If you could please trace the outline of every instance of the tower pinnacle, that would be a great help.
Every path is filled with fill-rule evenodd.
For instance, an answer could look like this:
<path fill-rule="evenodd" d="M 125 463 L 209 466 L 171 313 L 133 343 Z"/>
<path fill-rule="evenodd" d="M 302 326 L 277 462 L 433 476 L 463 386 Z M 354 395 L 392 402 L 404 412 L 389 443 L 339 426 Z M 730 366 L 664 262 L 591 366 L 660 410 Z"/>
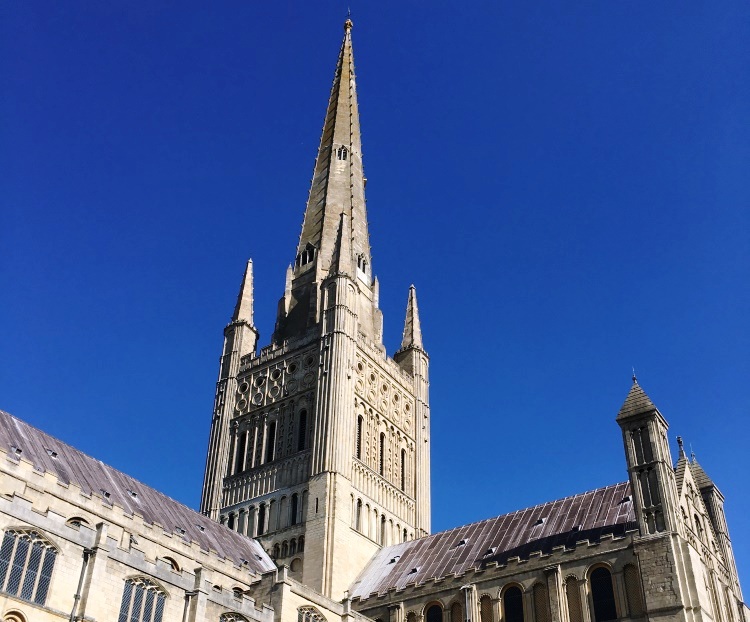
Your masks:
<path fill-rule="evenodd" d="M 409 348 L 416 348 L 423 349 L 421 328 L 418 310 L 415 285 L 411 285 L 409 291 L 401 350 L 405 350 Z"/>
<path fill-rule="evenodd" d="M 232 322 L 243 321 L 252 326 L 253 324 L 253 264 L 251 258 L 247 262 L 242 282 L 238 296 L 237 301 L 232 317 Z"/>

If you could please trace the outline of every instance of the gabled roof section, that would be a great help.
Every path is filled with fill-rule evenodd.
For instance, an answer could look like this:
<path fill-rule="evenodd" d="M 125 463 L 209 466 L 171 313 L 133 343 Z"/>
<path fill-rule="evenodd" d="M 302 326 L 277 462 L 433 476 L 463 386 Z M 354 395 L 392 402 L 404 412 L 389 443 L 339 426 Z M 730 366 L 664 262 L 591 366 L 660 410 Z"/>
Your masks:
<path fill-rule="evenodd" d="M 347 19 L 344 28 L 345 32 L 337 64 L 325 119 L 302 229 L 298 246 L 298 255 L 310 244 L 315 250 L 320 274 L 327 274 L 330 269 L 342 213 L 346 214 L 349 225 L 345 234 L 351 241 L 351 253 L 371 265 L 371 256 L 365 206 L 361 137 L 351 35 L 353 23 Z"/>
<path fill-rule="evenodd" d="M 77 485 L 84 493 L 101 497 L 104 502 L 122 507 L 126 513 L 141 515 L 146 523 L 161 526 L 164 531 L 181 538 L 188 543 L 192 541 L 198 543 L 203 550 L 213 550 L 221 557 L 229 559 L 238 566 L 244 565 L 252 572 L 259 574 L 273 570 L 276 566 L 258 542 L 231 530 L 133 478 L 53 437 L 5 412 L 0 410 L 0 447 L 10 455 L 31 462 L 37 470 L 54 474 L 60 482 Z"/>
<path fill-rule="evenodd" d="M 513 557 L 528 558 L 530 553 L 538 551 L 548 553 L 557 545 L 573 549 L 580 540 L 598 541 L 605 534 L 622 535 L 637 528 L 629 483 L 624 482 L 475 523 L 385 548 L 378 552 L 351 587 L 350 592 L 352 597 L 366 598 L 374 594 L 381 594 L 393 588 L 399 589 L 435 578 L 441 578 L 483 567 L 492 562 L 503 564 Z"/>
<path fill-rule="evenodd" d="M 698 489 L 702 490 L 706 488 L 715 487 L 714 483 L 694 457 L 693 458 L 689 466 Z"/>
<path fill-rule="evenodd" d="M 640 386 L 637 381 L 634 380 L 633 384 L 616 418 L 618 421 L 629 417 L 652 412 L 657 409 L 656 407 Z"/>

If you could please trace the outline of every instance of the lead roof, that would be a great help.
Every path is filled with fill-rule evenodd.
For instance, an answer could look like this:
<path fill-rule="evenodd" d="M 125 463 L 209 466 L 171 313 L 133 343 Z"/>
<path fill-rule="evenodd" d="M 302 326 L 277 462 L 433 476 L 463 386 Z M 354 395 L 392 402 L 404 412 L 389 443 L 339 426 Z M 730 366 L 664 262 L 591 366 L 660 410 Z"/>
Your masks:
<path fill-rule="evenodd" d="M 620 536 L 637 528 L 629 483 L 625 482 L 536 506 L 385 548 L 377 553 L 352 586 L 351 596 L 362 598 L 434 579 L 438 579 L 485 567 L 490 563 L 505 564 L 511 558 L 527 559 L 532 552 L 550 553 L 554 547 L 574 548 L 578 541 L 596 542 L 605 534 Z"/>
<path fill-rule="evenodd" d="M 276 566 L 258 542 L 231 530 L 135 479 L 26 423 L 0 409 L 0 447 L 6 451 L 10 459 L 23 459 L 32 463 L 37 471 L 53 473 L 60 482 L 79 486 L 83 493 L 99 497 L 107 504 L 120 506 L 127 514 L 142 515 L 144 523 L 160 527 L 167 533 L 180 538 L 188 544 L 195 541 L 205 551 L 213 550 L 221 558 L 225 558 L 258 574 L 273 570 Z"/>

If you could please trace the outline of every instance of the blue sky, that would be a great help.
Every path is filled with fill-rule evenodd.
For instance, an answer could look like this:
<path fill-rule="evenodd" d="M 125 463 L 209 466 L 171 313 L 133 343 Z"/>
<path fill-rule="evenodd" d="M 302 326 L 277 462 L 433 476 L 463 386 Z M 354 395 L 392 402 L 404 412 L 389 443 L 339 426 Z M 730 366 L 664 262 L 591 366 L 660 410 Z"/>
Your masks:
<path fill-rule="evenodd" d="M 600 2 L 475 3 L 469 10 L 456 3 L 352 3 L 374 273 L 379 275 L 388 351 L 398 347 L 409 283 L 417 285 L 426 348 L 430 354 L 433 427 L 433 528 L 443 529 L 626 479 L 625 461 L 615 416 L 630 387 L 631 369 L 670 423 L 671 440 L 680 433 L 727 497 L 727 514 L 745 590 L 750 589 L 750 544 L 747 452 L 750 408 L 750 174 L 750 71 L 750 6 L 745 2 L 698 3 Z M 346 3 L 92 3 L 0 4 L 0 185 L 0 286 L 0 407 L 195 507 L 198 502 L 223 328 L 230 316 L 247 257 L 255 261 L 257 321 L 263 346 L 269 339 L 286 266 L 293 258 L 346 11 Z"/>

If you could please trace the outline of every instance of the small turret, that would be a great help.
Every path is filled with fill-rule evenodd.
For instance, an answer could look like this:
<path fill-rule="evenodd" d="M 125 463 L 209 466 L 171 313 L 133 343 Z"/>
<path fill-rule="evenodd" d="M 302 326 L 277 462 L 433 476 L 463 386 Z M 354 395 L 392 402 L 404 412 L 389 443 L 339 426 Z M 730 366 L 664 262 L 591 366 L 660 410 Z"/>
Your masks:
<path fill-rule="evenodd" d="M 629 474 L 638 524 L 642 535 L 674 531 L 676 526 L 677 491 L 673 466 L 667 440 L 668 423 L 648 396 L 640 386 L 634 374 L 631 388 L 617 416 L 616 420 L 622 431 Z"/>

